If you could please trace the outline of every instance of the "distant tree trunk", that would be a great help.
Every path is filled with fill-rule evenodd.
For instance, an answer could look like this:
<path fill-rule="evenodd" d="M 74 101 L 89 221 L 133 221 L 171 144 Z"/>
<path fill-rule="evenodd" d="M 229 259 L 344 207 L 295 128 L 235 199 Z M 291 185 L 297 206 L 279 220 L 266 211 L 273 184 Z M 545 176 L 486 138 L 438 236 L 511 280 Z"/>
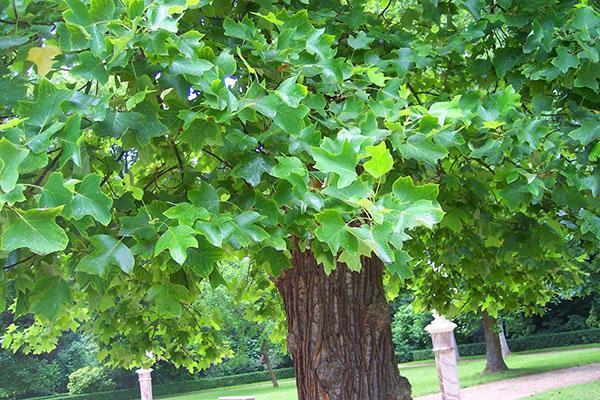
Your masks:
<path fill-rule="evenodd" d="M 292 268 L 284 271 L 275 281 L 284 301 L 288 325 L 288 346 L 295 363 L 297 387 L 299 400 L 411 400 L 411 388 L 407 379 L 400 376 L 397 366 L 391 332 L 391 313 L 385 298 L 382 280 L 383 264 L 377 258 L 363 258 L 361 273 L 350 271 L 345 264 L 338 264 L 336 270 L 327 276 L 310 250 L 302 252 L 296 243 L 292 253 Z"/>
<path fill-rule="evenodd" d="M 274 387 L 279 387 L 277 379 L 268 354 L 267 344 L 267 340 L 264 340 L 261 345 L 260 351 L 261 351 L 262 362 L 263 362 L 270 374 L 273 386 Z"/>
<path fill-rule="evenodd" d="M 505 357 L 510 355 L 511 353 L 505 334 L 503 323 L 500 319 L 498 322 L 499 330 L 499 334 L 498 332 L 502 353 L 502 355 Z"/>
<path fill-rule="evenodd" d="M 484 331 L 486 348 L 486 365 L 483 373 L 503 371 L 508 369 L 508 368 L 504 361 L 498 333 L 494 331 L 494 326 L 496 326 L 496 322 L 494 318 L 490 317 L 486 310 L 483 313 L 482 323 Z"/>

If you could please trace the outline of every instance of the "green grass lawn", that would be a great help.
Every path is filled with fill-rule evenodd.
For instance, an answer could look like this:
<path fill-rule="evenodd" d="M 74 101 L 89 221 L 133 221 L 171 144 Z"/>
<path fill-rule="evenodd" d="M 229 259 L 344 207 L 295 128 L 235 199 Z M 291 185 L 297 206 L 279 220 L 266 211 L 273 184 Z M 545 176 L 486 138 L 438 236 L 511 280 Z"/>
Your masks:
<path fill-rule="evenodd" d="M 596 400 L 599 398 L 600 388 L 600 381 L 596 381 L 591 383 L 576 385 L 554 390 L 533 396 L 526 398 L 529 400 Z"/>
<path fill-rule="evenodd" d="M 481 374 L 485 364 L 483 359 L 469 359 L 459 365 L 459 374 L 462 387 L 466 387 L 503 379 L 544 372 L 557 369 L 578 366 L 600 361 L 600 349 L 596 348 L 570 350 L 550 353 L 538 353 L 514 354 L 507 359 L 507 363 L 511 370 L 494 374 Z M 268 382 L 206 390 L 167 398 L 171 400 L 215 400 L 220 396 L 230 396 L 251 395 L 256 396 L 257 400 L 297 400 L 294 378 L 280 381 L 280 387 L 276 389 Z M 401 368 L 401 373 L 409 379 L 413 387 L 413 395 L 417 396 L 437 392 L 438 388 L 437 373 L 433 364 L 410 368 Z M 580 397 L 570 397 L 570 399 L 580 399 Z M 582 400 L 588 399 L 581 396 Z"/>

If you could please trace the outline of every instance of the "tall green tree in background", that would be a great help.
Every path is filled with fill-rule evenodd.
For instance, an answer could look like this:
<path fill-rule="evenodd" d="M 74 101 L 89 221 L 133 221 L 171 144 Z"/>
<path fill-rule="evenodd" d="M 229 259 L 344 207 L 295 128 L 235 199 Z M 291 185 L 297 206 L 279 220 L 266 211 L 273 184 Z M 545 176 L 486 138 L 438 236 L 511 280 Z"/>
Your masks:
<path fill-rule="evenodd" d="M 469 184 L 469 167 L 478 181 L 484 181 L 481 207 L 505 220 L 533 217 L 541 235 L 546 227 L 582 241 L 584 248 L 595 250 L 600 232 L 598 213 L 598 67 L 598 12 L 585 2 L 439 1 L 410 2 L 316 1 L 105 0 L 25 1 L 0 0 L 0 181 L 2 288 L 17 322 L 4 333 L 4 347 L 48 350 L 62 331 L 82 325 L 98 337 L 104 362 L 131 368 L 148 364 L 145 352 L 191 369 L 205 368 L 226 355 L 216 311 L 194 300 L 202 295 L 203 281 L 221 284 L 220 263 L 249 257 L 262 288 L 276 287 L 282 296 L 288 327 L 287 345 L 295 361 L 299 399 L 410 399 L 410 386 L 395 364 L 383 277 L 393 286 L 410 274 L 410 258 L 432 266 L 434 250 L 408 252 L 405 243 L 428 243 L 422 228 L 431 228 L 443 218 L 436 186 L 455 174 L 459 185 Z M 35 324 L 20 326 L 18 317 L 33 313 Z M 451 267 L 469 274 L 469 266 L 458 263 Z M 523 264 L 503 262 L 506 269 L 518 268 Z"/>

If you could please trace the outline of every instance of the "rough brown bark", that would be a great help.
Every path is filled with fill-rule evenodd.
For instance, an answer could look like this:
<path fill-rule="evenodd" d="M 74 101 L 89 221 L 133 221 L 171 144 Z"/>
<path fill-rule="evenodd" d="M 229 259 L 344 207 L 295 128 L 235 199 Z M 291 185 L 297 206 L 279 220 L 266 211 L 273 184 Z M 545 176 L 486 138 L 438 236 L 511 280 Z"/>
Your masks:
<path fill-rule="evenodd" d="M 508 368 L 503 358 L 500 340 L 498 334 L 494 329 L 496 322 L 494 318 L 490 317 L 488 313 L 485 310 L 482 315 L 482 323 L 484 331 L 486 350 L 486 365 L 483 373 L 489 373 L 507 370 Z"/>
<path fill-rule="evenodd" d="M 266 340 L 262 342 L 260 350 L 261 352 L 262 361 L 265 365 L 267 369 L 268 370 L 272 381 L 273 387 L 279 387 L 279 385 L 268 354 L 267 344 Z"/>
<path fill-rule="evenodd" d="M 363 258 L 361 273 L 350 271 L 345 264 L 339 264 L 330 276 L 326 275 L 310 250 L 303 252 L 296 246 L 292 252 L 292 268 L 283 272 L 276 282 L 284 302 L 288 324 L 288 347 L 294 359 L 299 400 L 411 400 L 411 388 L 407 379 L 400 376 L 395 358 L 391 332 L 391 314 L 385 298 L 382 280 L 383 264 L 375 258 Z"/>

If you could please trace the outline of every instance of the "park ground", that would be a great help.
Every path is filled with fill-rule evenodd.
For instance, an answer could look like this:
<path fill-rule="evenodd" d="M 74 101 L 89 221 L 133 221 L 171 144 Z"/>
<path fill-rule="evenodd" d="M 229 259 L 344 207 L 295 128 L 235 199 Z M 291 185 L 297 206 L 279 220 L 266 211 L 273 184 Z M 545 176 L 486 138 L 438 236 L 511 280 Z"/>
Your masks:
<path fill-rule="evenodd" d="M 485 364 L 485 359 L 479 357 L 472 357 L 464 358 L 459 365 L 459 374 L 462 387 L 469 387 L 495 381 L 595 363 L 600 362 L 600 348 L 596 346 L 581 346 L 555 349 L 550 351 L 514 353 L 506 359 L 510 370 L 493 374 L 481 374 Z M 164 400 L 215 400 L 220 396 L 230 396 L 253 395 L 258 400 L 293 400 L 297 399 L 294 379 L 282 379 L 279 388 L 273 388 L 270 382 L 252 384 L 213 389 L 164 398 Z M 436 368 L 432 363 L 416 362 L 401 365 L 401 373 L 409 379 L 413 387 L 413 393 L 414 397 L 438 392 L 438 382 Z M 586 384 L 559 389 L 529 398 L 533 400 L 587 400 L 597 399 L 600 387 L 600 381 Z"/>

